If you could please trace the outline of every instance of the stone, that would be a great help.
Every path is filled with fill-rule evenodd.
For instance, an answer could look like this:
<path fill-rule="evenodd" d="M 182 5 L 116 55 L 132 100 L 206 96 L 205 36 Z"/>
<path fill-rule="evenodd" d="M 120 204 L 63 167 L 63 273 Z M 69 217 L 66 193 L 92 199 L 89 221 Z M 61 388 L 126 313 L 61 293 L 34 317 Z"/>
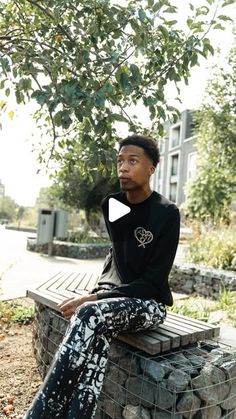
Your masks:
<path fill-rule="evenodd" d="M 208 405 L 215 405 L 223 401 L 229 392 L 230 388 L 229 383 L 225 381 L 226 377 L 225 373 L 220 369 L 211 364 L 205 365 L 200 374 L 200 375 L 192 379 L 192 385 L 197 391 L 198 396 Z"/>
<path fill-rule="evenodd" d="M 192 366 L 196 368 L 202 368 L 204 365 L 206 361 L 205 360 L 202 356 L 196 355 L 189 353 L 186 352 L 185 355 L 188 359 Z"/>
<path fill-rule="evenodd" d="M 127 391 L 126 397 L 127 403 L 133 405 L 137 405 L 141 404 L 144 406 L 148 407 L 152 407 L 154 403 L 155 399 L 155 390 L 156 386 L 153 384 L 147 381 L 145 381 L 143 375 L 136 377 L 129 377 L 125 383 L 125 387 Z"/>
<path fill-rule="evenodd" d="M 126 396 L 124 388 L 120 384 L 113 382 L 112 382 L 109 380 L 105 380 L 104 382 L 103 389 L 103 393 L 111 397 L 111 398 L 115 398 L 116 401 L 120 404 L 124 404 L 126 399 Z"/>
<path fill-rule="evenodd" d="M 172 390 L 170 391 L 180 392 L 185 390 L 189 384 L 190 378 L 189 374 L 188 374 L 183 371 L 179 370 L 174 370 L 176 371 L 171 372 L 167 380 L 167 389 Z"/>
<path fill-rule="evenodd" d="M 122 412 L 122 406 L 112 399 L 104 398 L 102 406 L 102 411 L 110 418 L 123 419 Z"/>
<path fill-rule="evenodd" d="M 140 363 L 140 365 L 142 372 L 152 380 L 155 382 L 158 382 L 162 380 L 165 375 L 165 371 L 164 367 L 157 362 L 147 359 L 141 358 Z"/>
<path fill-rule="evenodd" d="M 221 365 L 221 369 L 225 372 L 228 378 L 232 378 L 236 377 L 236 357 L 235 360 L 232 360 L 228 362 L 226 362 Z"/>
<path fill-rule="evenodd" d="M 169 408 L 174 406 L 175 402 L 175 395 L 166 388 L 167 384 L 166 380 L 163 380 L 156 388 L 155 397 L 155 401 L 156 405 L 160 410 L 165 409 L 169 409 Z"/>
<path fill-rule="evenodd" d="M 185 392 L 178 402 L 176 407 L 178 412 L 182 413 L 183 417 L 187 419 L 192 419 L 200 407 L 201 405 L 201 400 L 195 395 L 193 391 L 188 391 L 190 392 Z"/>
<path fill-rule="evenodd" d="M 123 418 L 126 419 L 151 419 L 151 415 L 149 411 L 143 407 L 141 406 L 126 405 L 123 411 Z"/>
<path fill-rule="evenodd" d="M 141 370 L 140 371 L 139 361 L 137 357 L 133 354 L 127 351 L 124 355 L 120 357 L 119 364 L 120 368 L 125 370 L 124 371 L 130 376 L 136 376 L 140 374 Z"/>
<path fill-rule="evenodd" d="M 110 365 L 112 366 L 109 366 L 106 376 L 111 382 L 115 382 L 115 383 L 123 385 L 125 382 L 127 378 L 127 374 L 122 370 L 116 366 L 114 365 Z"/>
<path fill-rule="evenodd" d="M 230 388 L 229 395 L 228 393 L 227 397 L 220 405 L 223 409 L 228 410 L 235 409 L 236 407 L 236 377 L 232 379 L 231 378 L 229 382 Z"/>
<path fill-rule="evenodd" d="M 200 409 L 194 417 L 194 419 L 220 419 L 222 416 L 222 412 L 220 407 L 218 406 L 211 406 L 207 407 L 204 407 Z"/>
<path fill-rule="evenodd" d="M 153 410 L 152 413 L 152 419 L 183 419 L 183 418 L 182 414 L 178 413 L 174 412 L 176 413 L 170 412 L 171 413 L 166 412 Z"/>

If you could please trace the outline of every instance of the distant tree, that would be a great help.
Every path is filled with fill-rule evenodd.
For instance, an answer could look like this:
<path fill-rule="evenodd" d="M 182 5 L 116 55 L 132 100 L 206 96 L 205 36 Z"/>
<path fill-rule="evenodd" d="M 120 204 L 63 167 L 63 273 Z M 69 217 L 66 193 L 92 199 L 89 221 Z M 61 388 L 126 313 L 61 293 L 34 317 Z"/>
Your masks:
<path fill-rule="evenodd" d="M 228 220 L 230 208 L 233 199 L 236 193 L 236 172 L 235 168 L 236 156 L 236 87 L 236 42 L 229 55 L 228 60 L 227 67 L 219 69 L 216 76 L 209 83 L 206 92 L 204 103 L 196 115 L 196 119 L 197 151 L 198 155 L 196 176 L 187 186 L 187 198 L 184 206 L 186 214 L 190 217 L 203 220 L 207 219 L 213 222 L 217 222 L 221 219 Z"/>
<path fill-rule="evenodd" d="M 37 197 L 35 205 L 36 209 L 43 208 L 57 208 L 61 207 L 62 203 L 59 199 L 57 194 L 56 187 L 53 185 L 49 187 L 43 187 L 40 189 L 38 197 Z"/>
<path fill-rule="evenodd" d="M 55 177 L 54 191 L 57 196 L 65 205 L 78 211 L 82 209 L 85 210 L 86 219 L 88 224 L 95 229 L 99 221 L 101 208 L 100 206 L 102 198 L 109 193 L 119 191 L 119 183 L 116 175 L 115 174 L 115 164 L 111 165 L 106 165 L 104 161 L 104 169 L 102 170 L 91 168 L 90 161 L 84 167 L 81 163 L 79 155 L 75 155 L 68 153 L 63 160 L 64 164 L 58 172 Z M 91 170 L 93 170 L 93 174 L 91 174 Z M 85 173 L 87 170 L 87 176 Z"/>
<path fill-rule="evenodd" d="M 14 221 L 14 219 L 16 219 L 18 208 L 18 206 L 12 198 L 8 196 L 4 196 L 0 201 L 0 219 L 9 219 L 9 221 Z"/>
<path fill-rule="evenodd" d="M 21 223 L 23 218 L 27 211 L 27 208 L 23 206 L 19 206 L 16 213 L 16 216 L 18 224 L 18 228 L 22 227 L 21 226 Z"/>

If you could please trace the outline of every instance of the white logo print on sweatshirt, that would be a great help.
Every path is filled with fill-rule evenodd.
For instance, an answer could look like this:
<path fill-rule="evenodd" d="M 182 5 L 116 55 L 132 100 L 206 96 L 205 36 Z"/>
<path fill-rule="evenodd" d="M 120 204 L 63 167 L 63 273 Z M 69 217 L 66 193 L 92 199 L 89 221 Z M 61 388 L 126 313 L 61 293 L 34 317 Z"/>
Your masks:
<path fill-rule="evenodd" d="M 141 246 L 145 248 L 145 244 L 146 244 L 150 243 L 153 239 L 153 234 L 149 231 L 146 230 L 142 227 L 137 227 L 134 231 L 134 235 L 137 240 L 140 244 L 137 246 L 139 247 Z"/>

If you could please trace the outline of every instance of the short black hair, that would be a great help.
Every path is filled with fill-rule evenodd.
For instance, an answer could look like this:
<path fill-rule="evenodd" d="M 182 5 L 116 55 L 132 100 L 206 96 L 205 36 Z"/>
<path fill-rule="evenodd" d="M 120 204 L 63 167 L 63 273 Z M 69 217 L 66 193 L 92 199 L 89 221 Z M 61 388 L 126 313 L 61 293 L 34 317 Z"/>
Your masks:
<path fill-rule="evenodd" d="M 156 142 L 152 137 L 141 135 L 134 134 L 134 135 L 129 136 L 119 142 L 119 151 L 123 146 L 128 145 L 134 145 L 142 148 L 147 156 L 152 160 L 154 166 L 156 167 L 160 160 L 160 154 L 159 149 Z"/>

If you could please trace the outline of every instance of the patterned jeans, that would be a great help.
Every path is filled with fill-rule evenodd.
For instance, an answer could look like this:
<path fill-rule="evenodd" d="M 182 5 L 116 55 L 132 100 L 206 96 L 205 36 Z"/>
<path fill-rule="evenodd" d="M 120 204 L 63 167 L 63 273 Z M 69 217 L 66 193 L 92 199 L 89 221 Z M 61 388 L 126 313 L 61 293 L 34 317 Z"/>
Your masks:
<path fill-rule="evenodd" d="M 88 302 L 79 307 L 72 317 L 64 338 L 55 356 L 49 371 L 41 388 L 35 398 L 24 419 L 94 419 L 98 398 L 102 388 L 111 339 L 126 331 L 138 331 L 151 328 L 163 322 L 166 316 L 166 310 L 163 304 L 152 299 L 148 300 L 133 298 L 122 297 L 99 300 L 94 302 Z"/>

